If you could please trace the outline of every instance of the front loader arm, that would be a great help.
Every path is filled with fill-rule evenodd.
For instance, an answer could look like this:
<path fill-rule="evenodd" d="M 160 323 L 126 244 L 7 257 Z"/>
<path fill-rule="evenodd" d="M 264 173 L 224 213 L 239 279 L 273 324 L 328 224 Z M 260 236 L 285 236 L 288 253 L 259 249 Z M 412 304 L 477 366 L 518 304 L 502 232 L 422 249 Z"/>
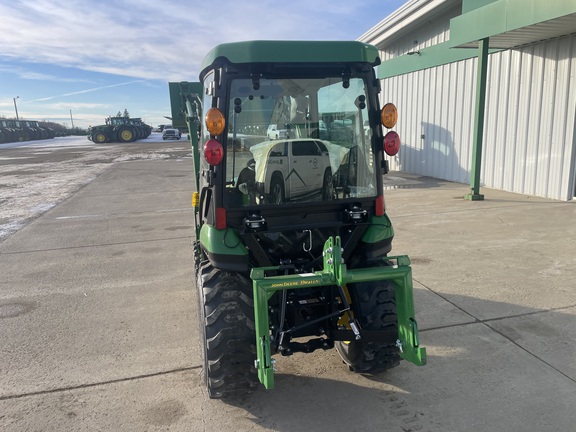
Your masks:
<path fill-rule="evenodd" d="M 189 138 L 192 150 L 194 165 L 194 170 L 195 190 L 192 201 L 196 225 L 196 238 L 199 238 L 198 203 L 198 196 L 199 184 L 198 184 L 200 165 L 200 154 L 199 141 L 201 130 L 202 102 L 201 96 L 203 88 L 202 83 L 198 82 L 170 82 L 169 87 L 173 128 L 180 128 L 187 127 L 189 132 Z"/>

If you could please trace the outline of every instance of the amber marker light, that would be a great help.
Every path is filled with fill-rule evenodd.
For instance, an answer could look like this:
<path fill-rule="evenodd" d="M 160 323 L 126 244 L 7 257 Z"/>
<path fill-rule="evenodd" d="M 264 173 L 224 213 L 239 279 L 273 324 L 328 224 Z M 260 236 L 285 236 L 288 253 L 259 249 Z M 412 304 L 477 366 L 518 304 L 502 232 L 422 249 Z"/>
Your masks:
<path fill-rule="evenodd" d="M 224 131 L 225 127 L 225 120 L 224 116 L 220 110 L 213 107 L 208 110 L 205 117 L 206 126 L 211 135 L 215 136 L 220 135 Z"/>
<path fill-rule="evenodd" d="M 389 129 L 395 126 L 397 122 L 398 116 L 397 108 L 393 103 L 388 103 L 384 105 L 381 111 L 381 121 L 384 126 Z"/>

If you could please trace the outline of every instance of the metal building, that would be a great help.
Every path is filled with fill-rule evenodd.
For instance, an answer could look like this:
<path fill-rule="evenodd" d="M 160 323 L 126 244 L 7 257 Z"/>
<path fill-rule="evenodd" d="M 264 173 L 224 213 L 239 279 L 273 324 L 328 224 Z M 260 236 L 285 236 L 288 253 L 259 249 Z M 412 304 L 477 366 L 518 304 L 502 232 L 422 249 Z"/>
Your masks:
<path fill-rule="evenodd" d="M 358 39 L 376 45 L 381 52 L 382 63 L 377 72 L 382 84 L 382 103 L 392 101 L 398 106 L 399 120 L 396 128 L 402 140 L 401 152 L 390 160 L 391 169 L 471 184 L 470 199 L 482 199 L 479 188 L 484 187 L 562 200 L 573 200 L 576 189 L 576 0 L 411 0 Z"/>

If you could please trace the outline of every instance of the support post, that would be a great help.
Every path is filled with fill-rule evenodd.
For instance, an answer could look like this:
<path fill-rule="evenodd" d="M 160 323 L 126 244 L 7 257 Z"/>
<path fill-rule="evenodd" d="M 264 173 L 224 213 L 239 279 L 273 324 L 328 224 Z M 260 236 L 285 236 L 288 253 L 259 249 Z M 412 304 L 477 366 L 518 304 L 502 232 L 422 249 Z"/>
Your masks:
<path fill-rule="evenodd" d="M 470 181 L 471 193 L 466 195 L 464 198 L 472 201 L 484 199 L 484 195 L 480 194 L 480 180 L 482 156 L 483 133 L 485 110 L 486 88 L 487 81 L 489 38 L 480 40 L 479 45 L 476 93 L 474 133 L 473 142 L 472 163 Z"/>
<path fill-rule="evenodd" d="M 16 113 L 16 120 L 19 121 L 19 117 L 17 108 L 16 99 L 20 98 L 18 97 L 20 96 L 15 96 L 17 97 L 13 98 L 15 111 Z"/>

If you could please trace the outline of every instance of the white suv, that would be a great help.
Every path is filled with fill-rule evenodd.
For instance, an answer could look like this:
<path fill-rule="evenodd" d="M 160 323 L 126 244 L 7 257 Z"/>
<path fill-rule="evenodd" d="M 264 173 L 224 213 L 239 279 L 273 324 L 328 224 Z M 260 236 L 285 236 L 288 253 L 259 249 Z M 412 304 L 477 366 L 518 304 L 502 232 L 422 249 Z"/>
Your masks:
<path fill-rule="evenodd" d="M 271 140 L 285 139 L 289 138 L 287 129 L 278 129 L 278 125 L 276 124 L 272 124 L 268 126 L 267 133 L 267 137 Z"/>
<path fill-rule="evenodd" d="M 181 136 L 181 132 L 177 129 L 171 128 L 164 128 L 162 134 L 162 139 L 165 140 L 172 139 L 176 140 L 180 140 Z"/>
<path fill-rule="evenodd" d="M 294 139 L 278 142 L 267 142 L 250 147 L 255 159 L 255 183 L 260 192 L 269 197 L 270 202 L 278 204 L 295 199 L 316 195 L 320 195 L 322 200 L 328 200 L 333 199 L 333 175 L 329 153 L 325 141 L 310 139 Z"/>

